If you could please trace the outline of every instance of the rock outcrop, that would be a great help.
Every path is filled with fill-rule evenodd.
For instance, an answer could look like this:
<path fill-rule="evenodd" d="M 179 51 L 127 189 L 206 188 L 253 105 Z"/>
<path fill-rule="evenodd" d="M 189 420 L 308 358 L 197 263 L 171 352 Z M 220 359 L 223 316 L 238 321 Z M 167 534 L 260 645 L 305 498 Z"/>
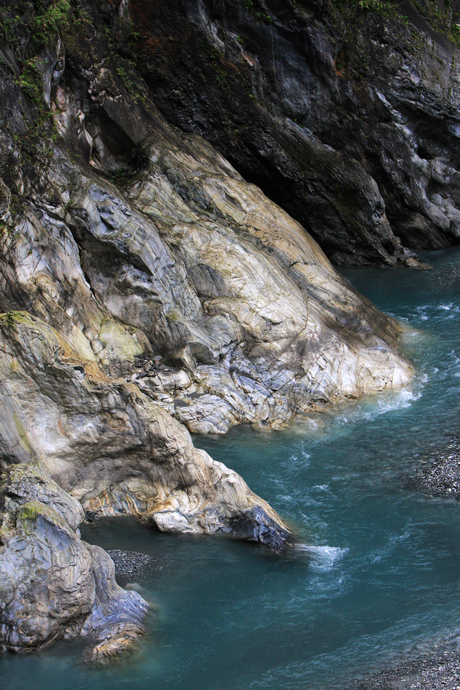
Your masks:
<path fill-rule="evenodd" d="M 94 363 L 80 358 L 59 333 L 44 322 L 20 312 L 0 317 L 2 418 L 0 424 L 0 436 L 4 463 L 24 463 L 32 460 L 43 461 L 61 487 L 78 499 L 85 510 L 93 516 L 134 515 L 164 531 L 179 532 L 226 533 L 267 544 L 274 548 L 282 548 L 290 534 L 270 507 L 251 492 L 241 477 L 221 464 L 212 460 L 206 452 L 195 448 L 185 427 L 173 419 L 161 406 L 150 401 L 134 384 L 112 379 L 101 372 Z"/>
<path fill-rule="evenodd" d="M 159 114 L 133 64 L 119 56 L 105 30 L 109 18 L 121 33 L 131 31 L 125 2 L 115 9 L 82 0 L 74 7 L 65 0 L 55 0 L 35 11 L 27 2 L 3 11 L 11 31 L 2 53 L 0 167 L 2 201 L 0 293 L 2 360 L 0 431 L 4 464 L 39 458 L 51 469 L 54 479 L 97 514 L 131 513 L 151 518 L 161 529 L 214 532 L 224 530 L 278 545 L 288 536 L 277 516 L 237 476 L 194 448 L 181 422 L 194 432 L 223 432 L 243 421 L 278 429 L 299 413 L 322 409 L 326 404 L 406 384 L 412 371 L 395 349 L 401 327 L 376 309 L 336 273 L 318 246 L 300 225 L 243 178 L 204 139 L 177 131 Z"/>
<path fill-rule="evenodd" d="M 40 647 L 60 638 L 69 639 L 78 636 L 87 636 L 97 643 L 91 653 L 92 658 L 98 661 L 121 654 L 132 648 L 143 631 L 143 621 L 149 606 L 138 593 L 121 589 L 115 582 L 113 562 L 101 548 L 87 544 L 81 540 L 78 527 L 85 517 L 80 503 L 65 492 L 53 481 L 44 466 L 27 464 L 11 466 L 4 475 L 0 487 L 0 650 L 25 651 Z"/>
<path fill-rule="evenodd" d="M 157 106 L 170 121 L 183 129 L 203 135 L 248 179 L 256 183 L 309 231 L 335 263 L 348 265 L 370 263 L 391 266 L 398 261 L 417 266 L 413 250 L 437 248 L 459 242 L 460 120 L 458 113 L 460 95 L 459 2 L 421 0 L 347 0 L 190 0 L 130 0 L 130 15 L 133 20 L 132 49 Z M 109 25 L 123 45 L 117 23 Z"/>

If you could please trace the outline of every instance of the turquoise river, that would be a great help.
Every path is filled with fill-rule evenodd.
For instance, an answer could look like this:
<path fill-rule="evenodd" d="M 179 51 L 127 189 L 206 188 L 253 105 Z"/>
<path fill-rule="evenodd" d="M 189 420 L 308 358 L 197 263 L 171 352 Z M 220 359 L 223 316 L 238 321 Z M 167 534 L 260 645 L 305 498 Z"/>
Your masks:
<path fill-rule="evenodd" d="M 279 557 L 261 547 L 220 538 L 162 535 L 126 519 L 98 521 L 83 530 L 84 538 L 103 547 L 135 550 L 154 555 L 153 565 L 136 575 L 141 593 L 156 605 L 149 618 L 149 637 L 140 656 L 120 666 L 97 670 L 82 663 L 82 646 L 62 642 L 38 654 L 1 658 L 0 688 L 11 690 L 270 690 L 346 690 L 361 676 L 408 656 L 457 643 L 460 633 L 460 503 L 420 494 L 410 481 L 432 451 L 443 446 L 460 431 L 460 249 L 424 255 L 434 268 L 428 272 L 364 269 L 345 272 L 348 278 L 383 310 L 405 321 L 410 328 L 405 340 L 406 350 L 418 373 L 411 389 L 344 406 L 333 414 L 322 415 L 314 425 L 299 421 L 286 431 L 267 434 L 240 427 L 224 437 L 197 437 L 194 443 L 242 474 L 253 490 L 269 501 L 300 535 L 300 546 L 287 557 Z"/>

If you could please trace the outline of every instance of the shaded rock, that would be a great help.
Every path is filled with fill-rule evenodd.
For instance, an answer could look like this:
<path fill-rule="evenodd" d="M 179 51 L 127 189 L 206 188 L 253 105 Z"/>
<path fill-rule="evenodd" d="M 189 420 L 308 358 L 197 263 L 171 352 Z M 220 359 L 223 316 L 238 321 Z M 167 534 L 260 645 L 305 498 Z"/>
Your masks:
<path fill-rule="evenodd" d="M 290 538 L 290 534 L 288 530 L 281 527 L 272 520 L 265 512 L 262 508 L 256 507 L 237 518 L 230 521 L 230 527 L 232 534 L 238 538 L 250 541 L 263 543 L 278 551 L 283 549 L 286 543 Z"/>
<path fill-rule="evenodd" d="M 88 545 L 80 539 L 78 527 L 84 516 L 80 504 L 55 483 L 41 464 L 31 465 L 13 465 L 4 474 L 0 487 L 1 526 L 0 531 L 0 650 L 5 651 L 25 651 L 40 647 L 60 638 L 68 639 L 81 635 L 87 635 L 105 645 L 109 645 L 114 653 L 123 651 L 126 639 L 134 640 L 143 634 L 143 622 L 148 606 L 139 594 L 122 590 L 115 582 L 113 562 L 101 548 Z"/>
<path fill-rule="evenodd" d="M 412 1 L 372 3 L 295 0 L 255 0 L 251 3 L 207 0 L 173 0 L 167 3 L 131 0 L 130 7 L 137 35 L 134 45 L 140 70 L 161 112 L 179 128 L 205 136 L 245 178 L 257 184 L 310 232 L 334 262 L 344 265 L 376 264 L 389 267 L 397 262 L 419 265 L 413 250 L 439 248 L 459 241 L 459 57 L 457 28 L 460 16 L 458 3 L 421 3 Z"/>
<path fill-rule="evenodd" d="M 86 620 L 81 631 L 81 636 L 89 636 L 101 642 L 92 649 L 91 660 L 99 662 L 106 658 L 113 658 L 136 650 L 139 636 L 144 632 L 142 624 L 149 606 L 137 592 L 124 590 L 115 583 L 115 567 L 109 555 L 102 548 L 95 546 L 89 546 L 92 558 L 92 568 L 96 586 L 95 595 L 95 601 L 90 614 Z"/>

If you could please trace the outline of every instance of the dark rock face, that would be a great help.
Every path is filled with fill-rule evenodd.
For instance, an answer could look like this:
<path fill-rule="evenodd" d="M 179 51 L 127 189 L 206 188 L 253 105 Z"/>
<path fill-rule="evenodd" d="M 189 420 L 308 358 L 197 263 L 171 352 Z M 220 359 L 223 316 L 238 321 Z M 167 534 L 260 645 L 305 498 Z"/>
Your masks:
<path fill-rule="evenodd" d="M 336 263 L 347 265 L 370 263 L 392 265 L 398 261 L 417 266 L 412 250 L 437 248 L 458 242 L 460 235 L 460 129 L 459 106 L 460 52 L 439 30 L 452 37 L 457 30 L 458 3 L 441 5 L 434 16 L 428 4 L 394 3 L 392 17 L 352 9 L 355 3 L 342 3 L 346 17 L 329 2 L 282 0 L 251 1 L 173 0 L 166 2 L 130 0 L 129 9 L 137 35 L 133 43 L 139 67 L 161 111 L 180 128 L 202 134 L 231 161 L 241 174 L 258 185 L 307 229 Z"/>
<path fill-rule="evenodd" d="M 284 529 L 266 514 L 262 507 L 257 506 L 240 517 L 230 520 L 230 532 L 237 538 L 261 543 L 276 551 L 283 551 L 292 541 L 292 536 L 287 529 Z"/>

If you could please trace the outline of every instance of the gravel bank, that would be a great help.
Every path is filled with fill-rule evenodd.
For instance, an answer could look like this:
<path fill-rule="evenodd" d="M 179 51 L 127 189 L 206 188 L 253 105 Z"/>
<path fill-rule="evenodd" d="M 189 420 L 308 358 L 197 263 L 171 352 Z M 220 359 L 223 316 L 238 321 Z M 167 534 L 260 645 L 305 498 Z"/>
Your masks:
<path fill-rule="evenodd" d="M 142 584 L 153 571 L 158 571 L 162 569 L 161 559 L 157 556 L 140 552 L 134 551 L 116 549 L 106 550 L 114 562 L 117 582 L 124 587 L 128 584 L 135 582 Z"/>
<path fill-rule="evenodd" d="M 425 493 L 428 493 L 435 496 L 450 496 L 456 498 L 460 498 L 460 438 L 453 438 L 445 447 L 436 449 L 430 452 L 426 457 L 425 463 L 427 467 L 416 474 L 414 479 L 417 488 Z"/>
<path fill-rule="evenodd" d="M 424 656 L 398 666 L 393 669 L 384 671 L 375 676 L 361 682 L 352 689 L 348 688 L 343 690 L 450 690 L 460 690 L 460 653 L 456 651 L 447 651 L 431 656 Z"/>

